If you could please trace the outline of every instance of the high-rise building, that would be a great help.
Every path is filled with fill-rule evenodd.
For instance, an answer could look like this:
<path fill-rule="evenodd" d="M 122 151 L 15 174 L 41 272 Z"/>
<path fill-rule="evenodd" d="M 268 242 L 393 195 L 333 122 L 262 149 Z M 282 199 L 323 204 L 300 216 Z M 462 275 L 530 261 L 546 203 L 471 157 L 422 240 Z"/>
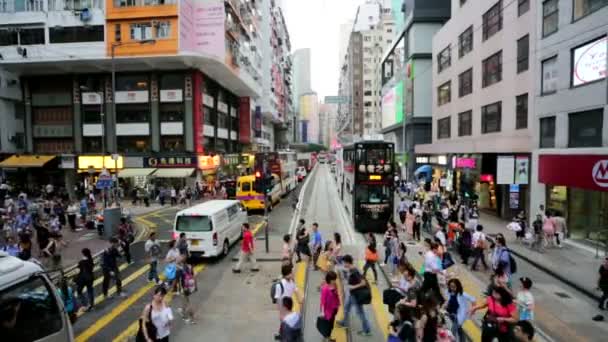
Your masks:
<path fill-rule="evenodd" d="M 530 104 L 528 125 L 533 137 L 533 151 L 531 164 L 522 166 L 516 158 L 516 178 L 521 170 L 530 171 L 531 192 L 529 212 L 533 212 L 543 203 L 549 212 L 557 212 L 567 220 L 568 234 L 575 239 L 590 239 L 598 231 L 608 227 L 608 131 L 607 30 L 608 2 L 583 0 L 564 1 L 549 0 L 542 2 L 529 1 L 530 15 L 538 30 L 536 37 L 530 36 L 530 51 L 537 51 L 528 58 L 518 55 L 519 63 L 530 63 L 529 77 L 533 86 L 527 99 Z M 523 107 L 518 100 L 517 108 Z"/>
<path fill-rule="evenodd" d="M 297 108 L 296 112 L 300 109 L 299 100 L 302 95 L 312 92 L 311 77 L 311 49 L 307 48 L 295 50 L 292 55 L 293 65 L 293 91 L 292 95 L 293 99 L 294 107 Z M 299 114 L 294 115 L 295 122 L 293 127 L 297 127 L 297 121 Z M 295 128 L 293 133 L 295 137 L 297 130 Z"/>
<path fill-rule="evenodd" d="M 351 33 L 353 29 L 354 20 L 349 20 L 340 25 L 339 32 L 339 42 L 338 40 L 339 47 L 338 60 L 340 66 L 344 63 L 347 50 Z"/>
<path fill-rule="evenodd" d="M 104 167 L 118 172 L 120 177 L 146 174 L 157 168 L 156 177 L 160 178 L 178 174 L 183 177 L 209 175 L 217 160 L 207 158 L 212 154 L 238 153 L 257 146 L 252 137 L 251 123 L 254 118 L 254 136 L 261 132 L 261 110 L 256 100 L 263 97 L 263 77 L 272 73 L 273 93 L 272 121 L 280 128 L 290 112 L 289 61 L 289 40 L 280 10 L 269 1 L 206 0 L 130 1 L 4 0 L 0 7 L 0 68 L 4 69 L 0 90 L 2 105 L 10 98 L 15 116 L 23 117 L 23 140 L 17 127 L 14 132 L 2 137 L 2 149 L 8 147 L 19 153 L 18 142 L 23 141 L 24 154 L 39 156 L 30 160 L 22 155 L 15 155 L 0 163 L 0 167 L 10 170 L 20 168 L 27 170 L 14 179 L 30 186 L 52 182 L 71 190 L 76 182 L 92 180 Z M 272 43 L 272 58 L 264 59 L 261 51 Z M 262 40 L 262 27 L 271 27 L 272 33 Z M 263 15 L 264 5 L 272 15 Z M 164 168 L 179 169 L 170 173 Z M 262 64 L 269 60 L 272 66 Z"/>
<path fill-rule="evenodd" d="M 317 94 L 314 92 L 310 92 L 301 95 L 299 101 L 299 117 L 298 121 L 299 129 L 299 137 L 298 141 L 302 143 L 319 143 L 319 103 Z"/>
<path fill-rule="evenodd" d="M 450 7 L 455 0 L 407 0 L 402 7 L 406 12 L 399 12 L 404 19 L 401 31 L 397 33 L 382 60 L 379 72 L 381 79 L 381 113 L 382 130 L 385 140 L 394 142 L 402 172 L 402 178 L 412 178 L 416 169 L 415 146 L 421 144 L 429 144 L 432 140 L 431 133 L 433 108 L 432 103 L 432 87 L 433 71 L 432 67 L 433 37 L 450 17 Z M 401 27 L 400 20 L 395 20 L 395 28 Z"/>

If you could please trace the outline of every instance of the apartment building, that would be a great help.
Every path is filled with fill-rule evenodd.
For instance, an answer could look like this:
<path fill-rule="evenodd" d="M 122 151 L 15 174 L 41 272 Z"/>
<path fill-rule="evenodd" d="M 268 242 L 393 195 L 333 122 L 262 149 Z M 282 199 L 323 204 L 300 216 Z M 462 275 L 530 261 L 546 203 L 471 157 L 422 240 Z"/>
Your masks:
<path fill-rule="evenodd" d="M 300 98 L 305 94 L 312 92 L 311 77 L 311 48 L 296 49 L 292 54 L 293 66 L 293 90 L 292 95 L 294 107 L 297 108 L 295 116 L 294 114 L 293 127 L 294 141 L 302 142 L 302 134 L 297 132 L 301 132 L 302 126 L 300 122 L 304 119 L 300 110 Z"/>
<path fill-rule="evenodd" d="M 608 1 L 576 0 L 549 0 L 537 3 L 538 9 L 535 14 L 536 40 L 531 40 L 537 51 L 530 64 L 537 66 L 531 76 L 534 91 L 530 101 L 535 107 L 530 118 L 530 128 L 533 134 L 531 209 L 536 209 L 542 203 L 550 211 L 557 211 L 567 219 L 568 230 L 571 237 L 579 239 L 597 238 L 597 232 L 608 226 L 608 86 L 606 79 L 607 69 Z"/>
<path fill-rule="evenodd" d="M 432 103 L 432 81 L 433 37 L 450 17 L 450 9 L 452 4 L 451 0 L 409 0 L 403 2 L 403 12 L 399 12 L 403 17 L 403 24 L 396 20 L 395 28 L 403 27 L 401 31 L 395 33 L 392 43 L 388 47 L 382 58 L 379 69 L 380 79 L 380 93 L 382 132 L 386 141 L 394 141 L 403 179 L 412 179 L 417 166 L 414 149 L 421 144 L 428 144 L 432 142 L 431 132 L 433 108 Z"/>
<path fill-rule="evenodd" d="M 209 155 L 235 153 L 255 148 L 250 124 L 256 115 L 256 100 L 262 96 L 262 43 L 260 26 L 264 23 L 258 2 L 242 0 L 183 1 L 169 0 L 3 0 L 0 4 L 0 67 L 15 76 L 21 84 L 24 122 L 24 151 L 34 162 L 15 155 L 0 163 L 0 167 L 26 170 L 30 180 L 44 183 L 64 179 L 67 188 L 83 178 L 93 177 L 109 165 L 120 173 L 122 169 L 135 169 L 124 174 L 143 176 L 152 168 L 174 169 L 155 173 L 156 177 L 210 175 L 217 161 Z"/>

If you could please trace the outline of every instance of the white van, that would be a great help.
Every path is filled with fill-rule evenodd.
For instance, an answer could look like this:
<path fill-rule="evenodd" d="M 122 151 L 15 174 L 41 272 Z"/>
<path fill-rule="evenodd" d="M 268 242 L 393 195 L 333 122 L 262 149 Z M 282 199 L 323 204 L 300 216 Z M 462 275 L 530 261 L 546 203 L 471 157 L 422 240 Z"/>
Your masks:
<path fill-rule="evenodd" d="M 175 217 L 174 226 L 174 237 L 177 238 L 181 233 L 185 233 L 188 241 L 189 250 L 192 255 L 204 257 L 212 257 L 228 254 L 230 246 L 241 238 L 241 230 L 242 224 L 248 222 L 247 212 L 238 200 L 212 200 L 178 212 Z"/>
<path fill-rule="evenodd" d="M 4 252 L 0 252 L 0 321 L 3 340 L 10 341 L 74 342 L 72 327 L 57 290 L 40 266 L 33 262 L 26 261 L 10 256 Z"/>

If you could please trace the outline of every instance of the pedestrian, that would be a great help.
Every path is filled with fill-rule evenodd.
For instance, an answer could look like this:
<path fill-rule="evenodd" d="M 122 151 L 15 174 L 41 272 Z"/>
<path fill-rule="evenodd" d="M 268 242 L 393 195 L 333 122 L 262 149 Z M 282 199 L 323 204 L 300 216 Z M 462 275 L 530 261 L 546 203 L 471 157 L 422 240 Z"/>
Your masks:
<path fill-rule="evenodd" d="M 533 342 L 534 340 L 535 330 L 533 325 L 529 321 L 519 320 L 515 325 L 513 329 L 513 336 L 515 342 Z"/>
<path fill-rule="evenodd" d="M 175 206 L 177 203 L 177 191 L 175 187 L 171 187 L 170 194 L 171 202 L 171 206 Z"/>
<path fill-rule="evenodd" d="M 144 250 L 146 254 L 147 259 L 150 266 L 148 274 L 148 281 L 150 282 L 154 281 L 156 284 L 160 284 L 160 280 L 158 274 L 158 261 L 161 255 L 162 251 L 160 244 L 156 239 L 156 232 L 151 232 L 147 241 L 144 246 Z"/>
<path fill-rule="evenodd" d="M 394 288 L 398 291 L 401 297 L 396 304 L 406 305 L 414 315 L 418 304 L 418 299 L 422 285 L 418 278 L 418 274 L 411 264 L 405 263 L 399 265 L 399 269 L 401 273 L 399 281 Z M 389 312 L 394 311 L 394 304 L 392 308 L 389 304 Z"/>
<path fill-rule="evenodd" d="M 389 333 L 388 342 L 417 342 L 416 335 L 415 319 L 412 313 L 412 310 L 405 305 L 401 304 L 396 306 L 395 314 L 395 319 L 390 323 L 389 328 Z"/>
<path fill-rule="evenodd" d="M 293 254 L 293 253 L 291 245 L 291 235 L 286 233 L 283 237 L 283 242 L 281 256 L 281 260 L 283 264 L 292 264 Z"/>
<path fill-rule="evenodd" d="M 608 257 L 606 257 L 604 261 L 600 267 L 598 272 L 599 274 L 598 281 L 597 286 L 598 284 L 598 289 L 603 293 L 600 299 L 598 307 L 600 310 L 604 310 L 608 309 Z"/>
<path fill-rule="evenodd" d="M 174 318 L 171 308 L 165 304 L 165 297 L 168 291 L 162 286 L 157 286 L 154 291 L 152 302 L 144 307 L 141 317 L 141 324 L 144 341 L 149 342 L 168 342 L 169 340 L 171 325 Z M 147 329 L 151 322 L 154 328 L 155 329 Z M 138 331 L 138 335 L 141 335 Z M 154 335 L 151 334 L 153 331 Z"/>
<path fill-rule="evenodd" d="M 132 262 L 130 247 L 131 244 L 134 240 L 134 235 L 132 226 L 128 223 L 126 217 L 120 217 L 120 223 L 118 229 L 118 238 L 120 242 L 121 248 L 124 254 L 126 260 L 128 264 L 131 264 Z"/>
<path fill-rule="evenodd" d="M 532 250 L 533 249 L 537 249 L 539 252 L 543 252 L 544 248 L 543 237 L 544 236 L 543 229 L 543 216 L 539 214 L 536 216 L 536 220 L 532 223 L 534 234 L 534 239 L 531 245 Z"/>
<path fill-rule="evenodd" d="M 555 240 L 558 248 L 562 248 L 563 246 L 562 242 L 564 241 L 568 231 L 567 228 L 567 224 L 565 219 L 561 213 L 557 212 L 553 213 L 555 214 L 552 218 L 554 222 L 555 232 Z"/>
<path fill-rule="evenodd" d="M 81 306 L 87 311 L 93 310 L 94 302 L 94 263 L 90 249 L 86 248 L 81 249 L 82 258 L 77 265 L 79 271 L 76 277 L 76 287 Z M 86 297 L 83 295 L 83 291 L 86 287 L 87 293 Z"/>
<path fill-rule="evenodd" d="M 77 317 L 77 305 L 73 290 L 71 286 L 70 287 L 66 277 L 62 277 L 60 283 L 58 291 L 59 296 L 62 300 L 66 314 L 67 314 L 70 321 L 73 325 L 76 321 Z"/>
<path fill-rule="evenodd" d="M 122 291 L 122 283 L 118 266 L 118 260 L 121 256 L 118 249 L 119 245 L 119 240 L 113 236 L 110 240 L 110 246 L 102 252 L 101 262 L 101 266 L 103 277 L 102 290 L 104 297 L 108 297 L 109 286 L 112 279 L 115 281 L 116 287 L 116 292 L 119 297 L 127 297 Z"/>
<path fill-rule="evenodd" d="M 332 248 L 332 253 L 331 262 L 335 265 L 341 265 L 342 263 L 342 246 L 341 235 L 337 232 L 334 233 L 334 238 Z"/>
<path fill-rule="evenodd" d="M 515 302 L 517 306 L 520 320 L 529 321 L 534 321 L 534 306 L 535 304 L 534 297 L 530 290 L 533 284 L 531 279 L 527 277 L 520 277 L 521 286 L 521 290 L 517 294 Z"/>
<path fill-rule="evenodd" d="M 518 315 L 516 305 L 514 304 L 512 295 L 503 287 L 495 287 L 492 291 L 491 295 L 487 297 L 486 302 L 473 306 L 470 310 L 470 315 L 474 314 L 477 310 L 488 309 L 482 321 L 482 331 L 481 342 L 491 342 L 496 338 L 500 342 L 511 342 L 510 338 L 511 326 L 518 322 Z"/>
<path fill-rule="evenodd" d="M 179 238 L 177 242 L 177 247 L 179 251 L 180 255 L 187 259 L 190 256 L 189 251 L 188 241 L 187 240 L 186 235 L 183 231 L 181 234 L 180 232 Z"/>
<path fill-rule="evenodd" d="M 312 246 L 313 262 L 313 266 L 315 270 L 319 270 L 318 269 L 317 263 L 321 252 L 323 248 L 323 242 L 321 233 L 319 231 L 318 227 L 318 223 L 314 222 L 312 226 Z"/>
<path fill-rule="evenodd" d="M 392 235 L 390 240 L 390 253 L 391 257 L 390 264 L 390 268 L 391 274 L 392 274 L 394 278 L 397 274 L 397 267 L 399 264 L 399 255 L 400 243 L 398 234 L 397 230 L 393 230 L 391 233 Z"/>
<path fill-rule="evenodd" d="M 60 253 L 61 244 L 58 237 L 55 235 L 51 235 L 50 239 L 45 247 L 42 251 L 44 257 L 46 257 L 48 267 L 53 268 L 51 269 L 57 270 L 61 268 L 61 251 Z"/>
<path fill-rule="evenodd" d="M 349 320 L 350 312 L 353 306 L 362 323 L 362 330 L 356 333 L 363 336 L 371 336 L 371 328 L 363 307 L 364 303 L 358 302 L 363 299 L 361 293 L 367 290 L 369 290 L 368 285 L 365 279 L 354 265 L 352 256 L 347 254 L 342 258 L 347 274 L 347 286 L 349 294 L 346 301 L 344 309 L 344 320 L 336 322 L 338 325 L 347 328 L 349 324 Z"/>
<path fill-rule="evenodd" d="M 169 243 L 169 249 L 165 258 L 165 266 L 164 270 L 165 278 L 166 283 L 170 284 L 170 289 L 175 293 L 179 293 L 180 289 L 180 280 L 181 274 L 178 265 L 179 264 L 181 255 L 177 246 L 177 240 L 171 240 Z"/>
<path fill-rule="evenodd" d="M 511 256 L 511 252 L 506 245 L 506 241 L 504 237 L 499 235 L 495 240 L 495 247 L 492 258 L 492 266 L 494 270 L 498 269 L 500 267 L 502 268 L 509 279 L 509 282 L 512 274 Z"/>
<path fill-rule="evenodd" d="M 414 237 L 414 232 L 413 228 L 415 220 L 414 208 L 414 204 L 411 204 L 406 214 L 405 224 L 405 228 L 407 235 L 409 239 L 413 239 Z"/>
<path fill-rule="evenodd" d="M 234 273 L 240 273 L 242 264 L 247 260 L 251 263 L 251 272 L 258 272 L 259 270 L 257 267 L 255 256 L 254 254 L 255 250 L 253 235 L 250 229 L 249 223 L 243 223 L 242 226 L 243 236 L 242 240 L 241 251 L 238 262 L 233 270 Z"/>
<path fill-rule="evenodd" d="M 406 203 L 405 198 L 402 197 L 399 204 L 398 209 L 398 213 L 401 224 L 401 229 L 404 230 L 405 230 L 405 225 L 407 213 L 408 208 Z"/>
<path fill-rule="evenodd" d="M 363 277 L 365 278 L 367 272 L 371 267 L 374 277 L 375 284 L 378 280 L 378 277 L 376 268 L 376 264 L 378 260 L 378 253 L 376 247 L 376 243 L 372 233 L 369 234 L 373 237 L 368 240 L 368 244 L 365 250 L 365 263 L 363 267 Z"/>
<path fill-rule="evenodd" d="M 193 267 L 189 263 L 184 263 L 183 269 L 182 282 L 181 286 L 183 290 L 183 300 L 182 307 L 177 309 L 181 315 L 185 323 L 190 324 L 194 324 L 194 311 L 190 301 L 190 296 L 198 289 Z"/>
<path fill-rule="evenodd" d="M 481 260 L 483 266 L 486 271 L 488 268 L 485 258 L 486 241 L 486 237 L 483 231 L 483 225 L 477 225 L 476 230 L 472 237 L 473 255 L 474 258 L 471 266 L 471 270 L 476 271 L 477 263 Z"/>
<path fill-rule="evenodd" d="M 413 234 L 413 239 L 415 239 L 417 241 L 421 241 L 421 228 L 422 222 L 421 215 L 417 214 L 415 214 L 414 219 L 413 226 L 412 224 Z"/>
<path fill-rule="evenodd" d="M 297 263 L 301 262 L 302 260 L 301 256 L 302 254 L 308 257 L 308 261 L 312 256 L 309 245 L 310 241 L 310 236 L 304 225 L 298 231 L 296 238 L 296 249 Z"/>
<path fill-rule="evenodd" d="M 68 223 L 70 227 L 71 230 L 75 232 L 82 230 L 77 227 L 76 221 L 76 217 L 78 212 L 78 206 L 76 203 L 72 203 L 68 206 L 67 211 Z"/>
<path fill-rule="evenodd" d="M 545 247 L 549 247 L 549 245 L 554 246 L 555 244 L 554 240 L 556 231 L 555 226 L 555 222 L 552 216 L 552 212 L 551 211 L 547 211 L 545 217 L 543 221 L 543 228 Z"/>
<path fill-rule="evenodd" d="M 33 224 L 31 216 L 27 211 L 25 207 L 21 207 L 19 210 L 19 214 L 15 217 L 15 221 L 16 233 L 26 232 L 31 231 L 32 226 Z"/>
<path fill-rule="evenodd" d="M 387 222 L 387 229 L 384 235 L 383 245 L 385 249 L 384 257 L 384 261 L 381 265 L 381 266 L 385 266 L 392 260 L 390 259 L 391 253 L 391 246 L 392 230 L 396 228 L 396 224 L 392 221 L 388 221 L 390 222 Z"/>
<path fill-rule="evenodd" d="M 293 299 L 290 297 L 282 297 L 281 304 L 282 308 L 285 313 L 281 321 L 281 325 L 280 330 L 281 331 L 280 338 L 280 342 L 303 342 L 303 320 L 301 314 L 298 312 L 293 311 Z"/>
<path fill-rule="evenodd" d="M 21 234 L 19 237 L 19 242 L 18 246 L 19 250 L 17 257 L 25 261 L 30 260 L 32 254 L 31 249 L 32 251 L 32 245 L 31 238 L 30 234 Z"/>
<path fill-rule="evenodd" d="M 471 254 L 472 240 L 472 235 L 471 231 L 467 228 L 463 222 L 459 222 L 461 232 L 462 232 L 457 240 L 458 252 L 460 254 L 461 260 L 464 265 L 468 265 L 468 260 Z"/>
<path fill-rule="evenodd" d="M 6 240 L 5 244 L 2 247 L 2 251 L 6 252 L 9 256 L 17 257 L 19 253 L 19 245 L 16 243 L 15 238 L 13 235 L 9 235 Z"/>
<path fill-rule="evenodd" d="M 423 278 L 422 293 L 426 293 L 430 290 L 438 301 L 441 306 L 443 304 L 444 300 L 439 287 L 438 275 L 443 273 L 442 261 L 439 255 L 439 245 L 435 242 L 430 242 L 429 249 L 424 256 L 424 269 Z"/>
<path fill-rule="evenodd" d="M 325 276 L 325 284 L 321 287 L 320 306 L 321 315 L 320 316 L 325 322 L 326 330 L 322 334 L 325 342 L 333 341 L 335 342 L 335 340 L 330 339 L 331 333 L 333 329 L 336 316 L 341 304 L 336 282 L 337 282 L 337 274 L 333 271 L 329 271 Z"/>
<path fill-rule="evenodd" d="M 452 322 L 452 333 L 456 338 L 456 342 L 464 342 L 466 339 L 462 326 L 468 318 L 468 314 L 470 307 L 476 305 L 474 297 L 465 292 L 459 279 L 453 278 L 448 281 L 448 290 L 447 297 L 448 299 L 444 305 L 444 307 Z"/>
<path fill-rule="evenodd" d="M 294 280 L 293 271 L 293 265 L 282 265 L 281 269 L 281 273 L 282 277 L 279 282 L 279 286 L 276 287 L 275 295 L 274 298 L 276 301 L 279 314 L 279 320 L 281 324 L 279 328 L 279 332 L 274 336 L 276 340 L 281 340 L 282 334 L 282 327 L 283 329 L 282 321 L 289 313 L 286 309 L 282 304 L 284 298 L 291 298 L 295 295 L 299 303 L 303 303 L 303 295 L 298 288 Z"/>

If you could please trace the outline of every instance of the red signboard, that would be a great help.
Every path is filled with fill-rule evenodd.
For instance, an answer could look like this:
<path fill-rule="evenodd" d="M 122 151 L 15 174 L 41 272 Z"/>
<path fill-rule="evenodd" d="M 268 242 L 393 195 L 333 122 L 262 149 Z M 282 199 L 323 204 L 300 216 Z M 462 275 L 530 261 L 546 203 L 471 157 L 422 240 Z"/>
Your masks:
<path fill-rule="evenodd" d="M 250 97 L 241 97 L 239 105 L 239 142 L 243 144 L 247 144 L 251 143 L 251 114 Z"/>
<path fill-rule="evenodd" d="M 567 186 L 599 191 L 608 191 L 608 155 L 539 155 L 539 182 L 546 184 Z"/>
<path fill-rule="evenodd" d="M 203 80 L 202 73 L 196 71 L 193 76 L 194 76 L 193 87 L 193 121 L 194 147 L 196 153 L 204 153 L 204 140 L 203 131 L 204 117 L 202 101 L 203 84 Z"/>
<path fill-rule="evenodd" d="M 470 169 L 476 168 L 476 159 L 474 158 L 456 158 L 456 163 L 455 167 L 458 168 L 472 168 Z"/>

